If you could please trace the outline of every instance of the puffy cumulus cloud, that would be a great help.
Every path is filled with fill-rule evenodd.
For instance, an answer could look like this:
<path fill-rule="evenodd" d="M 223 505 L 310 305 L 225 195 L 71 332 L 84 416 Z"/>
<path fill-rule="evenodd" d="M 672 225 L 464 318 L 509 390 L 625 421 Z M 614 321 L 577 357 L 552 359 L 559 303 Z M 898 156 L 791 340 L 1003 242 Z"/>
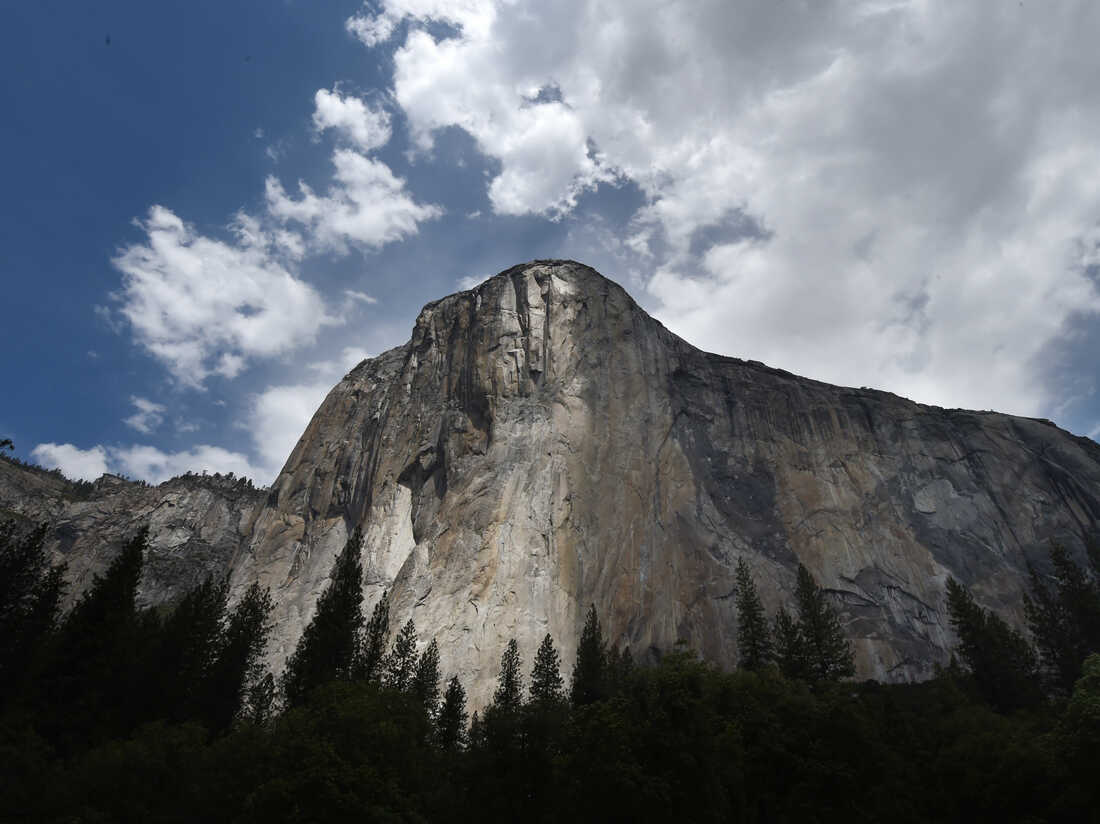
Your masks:
<path fill-rule="evenodd" d="M 108 458 L 106 449 L 100 445 L 84 451 L 70 443 L 58 444 L 50 442 L 37 445 L 31 452 L 33 459 L 46 468 L 57 469 L 71 479 L 93 481 L 108 471 Z"/>
<path fill-rule="evenodd" d="M 339 149 L 333 155 L 336 181 L 326 196 L 318 196 L 305 182 L 299 182 L 299 199 L 289 196 L 277 178 L 269 177 L 266 182 L 266 200 L 269 213 L 282 223 L 295 222 L 305 227 L 313 244 L 321 249 L 343 254 L 347 252 L 349 243 L 373 248 L 417 234 L 419 223 L 438 217 L 443 211 L 438 206 L 418 204 L 406 190 L 404 181 L 395 175 L 387 165 L 351 150 Z"/>
<path fill-rule="evenodd" d="M 165 406 L 137 396 L 132 396 L 131 401 L 137 410 L 132 416 L 125 418 L 123 422 L 128 426 L 144 434 L 149 434 L 161 425 L 164 419 L 164 414 L 167 410 Z"/>
<path fill-rule="evenodd" d="M 337 90 L 330 91 L 323 89 L 316 91 L 313 119 L 314 126 L 320 132 L 332 128 L 350 140 L 363 151 L 369 151 L 383 146 L 389 141 L 391 133 L 389 116 L 386 112 L 369 108 L 361 99 L 343 95 Z"/>
<path fill-rule="evenodd" d="M 166 452 L 152 446 L 135 445 L 108 449 L 111 463 L 118 473 L 157 483 L 188 472 L 233 474 L 250 478 L 261 483 L 266 483 L 263 468 L 253 465 L 245 455 L 216 446 L 199 445 L 183 451 Z"/>
<path fill-rule="evenodd" d="M 184 451 L 166 452 L 151 446 L 139 445 L 120 447 L 95 446 L 85 450 L 70 444 L 42 443 L 32 450 L 32 457 L 45 467 L 58 469 L 69 478 L 84 480 L 94 480 L 109 472 L 157 483 L 187 472 L 232 473 L 265 483 L 270 480 L 263 467 L 254 466 L 245 455 L 216 446 L 200 445 Z"/>
<path fill-rule="evenodd" d="M 501 165 L 488 190 L 497 212 L 559 214 L 572 208 L 578 192 L 613 177 L 632 180 L 646 196 L 623 248 L 646 279 L 663 322 L 705 348 L 758 359 L 833 382 L 876 385 L 930 402 L 1037 414 L 1053 403 L 1038 359 L 1075 316 L 1100 311 L 1100 298 L 1086 271 L 1096 258 L 1095 232 L 1100 216 L 1100 105 L 1094 89 L 1100 58 L 1091 34 L 1100 28 L 1100 6 L 1086 1 L 1057 4 L 929 4 L 918 0 L 821 2 L 797 8 L 766 0 L 670 2 L 663 0 L 567 0 L 563 3 L 384 0 L 378 11 L 360 14 L 347 24 L 368 46 L 395 38 L 393 94 L 418 145 L 428 148 L 437 129 L 462 127 Z M 427 23 L 448 23 L 454 36 L 432 37 Z"/>
<path fill-rule="evenodd" d="M 198 388 L 211 373 L 234 378 L 251 358 L 276 356 L 313 341 L 319 328 L 338 321 L 327 314 L 323 300 L 311 286 L 291 274 L 280 261 L 279 247 L 295 251 L 293 234 L 264 232 L 257 221 L 242 214 L 235 223 L 236 243 L 228 243 L 198 234 L 167 208 L 153 206 L 146 221 L 138 222 L 147 235 L 145 242 L 126 247 L 112 261 L 122 274 L 121 313 L 129 322 L 138 343 L 159 359 L 182 384 Z"/>

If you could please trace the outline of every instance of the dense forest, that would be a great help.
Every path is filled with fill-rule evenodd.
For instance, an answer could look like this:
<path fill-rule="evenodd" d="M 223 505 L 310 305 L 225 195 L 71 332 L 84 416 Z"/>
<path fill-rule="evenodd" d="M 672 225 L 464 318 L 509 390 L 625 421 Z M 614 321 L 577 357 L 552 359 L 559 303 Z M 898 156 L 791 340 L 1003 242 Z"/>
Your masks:
<path fill-rule="evenodd" d="M 255 586 L 230 605 L 225 581 L 206 581 L 170 609 L 146 610 L 135 605 L 147 537 L 140 533 L 63 616 L 64 569 L 51 565 L 44 549 L 45 532 L 10 523 L 0 527 L 0 816 L 10 821 L 73 822 L 585 821 L 1099 821 L 1100 811 L 1100 551 L 1093 544 L 1088 563 L 1078 563 L 1055 544 L 1042 571 L 1033 569 L 1026 601 L 1030 638 L 1015 631 L 952 580 L 948 594 L 949 615 L 960 641 L 953 663 L 928 682 L 904 685 L 853 682 L 852 656 L 837 615 L 807 569 L 799 568 L 794 611 L 766 616 L 747 566 L 738 568 L 739 669 L 720 672 L 680 645 L 644 666 L 605 642 L 596 609 L 589 610 L 574 662 L 562 662 L 549 634 L 535 651 L 521 651 L 514 640 L 504 649 L 491 705 L 471 714 L 461 681 L 441 671 L 438 645 L 418 636 L 414 623 L 391 627 L 385 595 L 365 614 L 358 533 L 338 556 L 314 617 L 280 679 L 261 669 L 272 596 Z"/>

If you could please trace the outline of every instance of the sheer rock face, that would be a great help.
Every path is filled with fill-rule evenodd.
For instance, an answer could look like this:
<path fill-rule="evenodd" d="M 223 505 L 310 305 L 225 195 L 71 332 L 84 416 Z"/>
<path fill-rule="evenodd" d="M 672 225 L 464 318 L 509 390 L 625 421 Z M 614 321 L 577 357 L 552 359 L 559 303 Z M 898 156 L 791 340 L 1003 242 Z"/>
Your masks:
<path fill-rule="evenodd" d="M 208 573 L 231 571 L 235 594 L 256 579 L 270 588 L 278 606 L 268 663 L 278 671 L 308 623 L 337 553 L 354 527 L 363 528 L 366 612 L 386 589 L 391 593 L 391 631 L 412 616 L 423 640 L 438 639 L 444 675 L 458 674 L 476 707 L 488 702 L 507 640 L 517 638 L 527 671 L 542 636 L 551 632 L 569 670 L 587 606 L 596 604 L 608 639 L 644 658 L 683 640 L 723 666 L 737 661 L 734 572 L 738 558 L 747 559 L 768 610 L 791 604 L 797 565 L 801 561 L 831 593 L 855 648 L 859 676 L 901 681 L 928 676 L 953 643 L 944 607 L 944 581 L 951 575 L 970 587 L 979 601 L 1020 625 L 1027 560 L 1042 558 L 1052 537 L 1078 552 L 1100 518 L 1100 446 L 1038 420 L 925 406 L 882 392 L 834 387 L 754 363 L 703 353 L 672 334 L 643 312 L 620 287 L 579 263 L 552 261 L 522 265 L 424 308 L 407 344 L 358 365 L 332 390 L 309 425 L 269 494 L 234 494 L 211 483 L 101 489 L 90 500 L 64 503 L 41 476 L 38 489 L 10 495 L 0 471 L 0 506 L 59 518 L 53 544 L 85 581 L 141 522 L 151 522 L 153 549 L 142 592 L 147 603 L 169 600 Z"/>
<path fill-rule="evenodd" d="M 366 610 L 389 589 L 392 628 L 413 617 L 422 639 L 437 638 L 445 674 L 458 673 L 476 706 L 488 700 L 506 642 L 515 636 L 528 667 L 540 640 L 549 631 L 569 663 L 588 604 L 595 603 L 610 641 L 644 657 L 683 641 L 725 666 L 736 662 L 734 568 L 745 557 L 770 610 L 791 602 L 797 565 L 801 561 L 832 594 L 853 642 L 860 677 L 900 680 L 928 676 L 953 643 L 944 608 L 944 581 L 953 575 L 972 589 L 979 600 L 1019 624 L 1026 560 L 1041 557 L 1052 537 L 1078 550 L 1100 518 L 1100 446 L 1036 420 L 923 406 L 887 393 L 834 387 L 749 362 L 703 353 L 665 330 L 619 287 L 588 268 L 571 262 L 539 262 L 518 267 L 424 308 L 409 343 L 357 366 L 328 396 L 291 455 L 233 572 L 238 589 L 258 578 L 271 587 L 279 606 L 271 662 L 278 667 L 295 645 L 350 528 L 363 527 Z"/>
<path fill-rule="evenodd" d="M 93 484 L 75 484 L 55 474 L 0 460 L 0 517 L 11 516 L 49 525 L 46 544 L 55 561 L 67 564 L 67 600 L 69 604 L 101 574 L 126 544 L 143 526 L 149 526 L 150 542 L 138 595 L 140 606 L 170 605 L 209 575 L 225 578 L 244 538 L 251 534 L 252 520 L 267 495 L 246 482 L 217 477 L 183 476 L 153 487 L 106 474 Z"/>

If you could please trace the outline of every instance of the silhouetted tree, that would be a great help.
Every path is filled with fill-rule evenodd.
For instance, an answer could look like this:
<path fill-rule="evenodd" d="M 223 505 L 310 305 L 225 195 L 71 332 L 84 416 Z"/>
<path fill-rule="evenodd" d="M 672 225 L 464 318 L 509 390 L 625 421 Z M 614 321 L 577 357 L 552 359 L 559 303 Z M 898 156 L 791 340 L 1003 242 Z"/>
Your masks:
<path fill-rule="evenodd" d="M 216 582 L 209 576 L 205 581 L 187 593 L 164 622 L 159 634 L 159 658 L 156 675 L 159 682 L 156 688 L 165 703 L 168 715 L 177 720 L 194 717 L 201 712 L 201 703 L 205 698 L 208 681 L 222 635 L 228 589 L 227 581 Z"/>
<path fill-rule="evenodd" d="M 451 750 L 460 748 L 465 744 L 467 715 L 466 708 L 466 694 L 457 676 L 450 678 L 437 719 L 437 733 L 439 745 L 445 750 Z"/>
<path fill-rule="evenodd" d="M 561 701 L 563 697 L 563 682 L 560 672 L 560 657 L 554 646 L 551 635 L 547 632 L 537 651 L 531 676 L 530 698 L 531 702 L 546 704 L 555 703 Z"/>
<path fill-rule="evenodd" d="M 805 641 L 800 626 L 782 606 L 775 616 L 773 625 L 774 645 L 774 658 L 781 672 L 787 677 L 808 680 L 810 676 L 810 671 Z"/>
<path fill-rule="evenodd" d="M 738 644 L 739 664 L 743 669 L 758 670 L 773 659 L 773 646 L 767 619 L 748 566 L 743 558 L 738 560 L 736 575 L 736 603 L 738 618 Z"/>
<path fill-rule="evenodd" d="M 522 700 L 522 689 L 520 671 L 521 661 L 516 640 L 511 638 L 502 657 L 497 687 L 494 693 L 493 704 L 495 708 L 509 712 L 514 712 L 520 707 Z"/>
<path fill-rule="evenodd" d="M 412 691 L 426 711 L 430 717 L 434 717 L 439 703 L 440 691 L 439 654 L 437 642 L 433 639 L 421 655 L 417 662 L 412 682 Z"/>
<path fill-rule="evenodd" d="M 364 636 L 356 669 L 356 678 L 368 681 L 375 681 L 380 678 L 388 640 L 389 626 L 389 613 L 388 594 L 384 592 L 374 607 Z"/>
<path fill-rule="evenodd" d="M 1075 563 L 1061 544 L 1052 543 L 1049 556 L 1053 571 L 1051 587 L 1034 567 L 1029 565 L 1031 595 L 1025 595 L 1025 609 L 1029 627 L 1035 639 L 1042 659 L 1057 690 L 1067 694 L 1080 676 L 1083 661 L 1091 652 L 1100 652 L 1100 582 Z"/>
<path fill-rule="evenodd" d="M 269 713 L 274 700 L 274 682 L 270 673 L 264 673 L 260 662 L 270 630 L 269 619 L 274 606 L 269 591 L 253 582 L 230 613 L 216 651 L 206 689 L 206 720 L 214 731 L 227 730 L 235 718 L 242 713 L 256 721 L 261 721 Z"/>
<path fill-rule="evenodd" d="M 300 704 L 313 689 L 331 680 L 350 678 L 357 653 L 362 625 L 362 601 L 361 532 L 356 528 L 335 561 L 328 586 L 318 600 L 315 614 L 307 626 L 295 651 L 290 657 L 282 681 L 283 691 L 289 705 Z"/>
<path fill-rule="evenodd" d="M 798 622 L 803 642 L 807 675 L 812 682 L 829 682 L 852 676 L 854 672 L 854 662 L 852 653 L 835 611 L 827 601 L 825 593 L 816 583 L 807 569 L 800 563 L 797 574 L 796 599 L 798 611 Z"/>
<path fill-rule="evenodd" d="M 395 641 L 393 648 L 385 661 L 386 676 L 385 681 L 386 685 L 393 689 L 404 691 L 410 687 L 417 666 L 416 645 L 417 634 L 413 620 L 410 618 L 403 627 Z"/>
<path fill-rule="evenodd" d="M 597 613 L 593 603 L 586 616 L 586 621 L 579 640 L 571 687 L 571 700 L 573 705 L 577 707 L 586 705 L 602 699 L 606 693 L 606 650 Z"/>
<path fill-rule="evenodd" d="M 1002 711 L 1008 711 L 1036 704 L 1041 697 L 1038 687 L 1038 666 L 1034 652 L 1023 637 L 995 614 L 978 606 L 969 591 L 953 579 L 947 581 L 948 609 L 952 626 L 959 638 L 959 654 L 971 672 L 978 690 L 993 707 Z"/>
<path fill-rule="evenodd" d="M 15 692 L 24 680 L 28 663 L 55 628 L 64 587 L 64 566 L 50 566 L 45 549 L 45 526 L 21 535 L 14 522 L 0 523 L 0 699 Z"/>

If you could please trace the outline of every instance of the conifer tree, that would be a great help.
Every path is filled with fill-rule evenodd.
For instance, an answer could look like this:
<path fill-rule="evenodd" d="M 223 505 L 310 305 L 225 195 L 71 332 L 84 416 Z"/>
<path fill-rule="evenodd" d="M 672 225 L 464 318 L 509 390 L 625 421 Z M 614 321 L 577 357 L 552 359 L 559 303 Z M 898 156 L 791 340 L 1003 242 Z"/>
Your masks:
<path fill-rule="evenodd" d="M 622 693 L 628 688 L 634 668 L 633 656 L 630 649 L 627 645 L 621 649 L 614 648 L 608 652 L 607 661 L 607 692 L 612 695 Z"/>
<path fill-rule="evenodd" d="M 758 670 L 771 661 L 774 653 L 772 641 L 766 616 L 752 577 L 744 558 L 738 560 L 736 575 L 736 603 L 738 618 L 738 642 L 739 664 L 743 669 Z"/>
<path fill-rule="evenodd" d="M 517 641 L 513 638 L 509 642 L 502 657 L 497 687 L 493 699 L 493 706 L 500 710 L 511 712 L 518 710 L 522 701 L 522 692 L 520 671 L 521 663 Z"/>
<path fill-rule="evenodd" d="M 829 682 L 852 676 L 854 672 L 854 661 L 850 646 L 844 635 L 838 616 L 828 603 L 824 592 L 816 583 L 807 569 L 799 564 L 796 588 L 796 600 L 798 608 L 798 621 L 803 641 L 808 675 L 811 682 Z"/>
<path fill-rule="evenodd" d="M 440 690 L 439 655 L 437 642 L 433 639 L 418 660 L 412 682 L 412 691 L 426 711 L 429 717 L 434 717 L 439 703 Z"/>
<path fill-rule="evenodd" d="M 461 748 L 465 742 L 467 717 L 466 706 L 466 694 L 457 676 L 450 679 L 442 704 L 437 717 L 437 735 L 440 746 L 445 750 L 451 750 Z"/>
<path fill-rule="evenodd" d="M 411 617 L 403 627 L 398 636 L 390 653 L 385 662 L 386 675 L 385 682 L 388 687 L 401 691 L 406 691 L 411 685 L 417 666 L 416 645 L 417 635 L 414 622 Z"/>
<path fill-rule="evenodd" d="M 563 682 L 560 672 L 560 657 L 554 646 L 551 635 L 547 632 L 536 654 L 531 677 L 530 700 L 534 703 L 545 705 L 557 703 L 563 699 Z"/>
<path fill-rule="evenodd" d="M 572 679 L 571 692 L 571 700 L 574 706 L 583 706 L 605 698 L 606 682 L 606 650 L 597 613 L 593 603 L 586 616 L 586 621 L 580 637 Z"/>
<path fill-rule="evenodd" d="M 362 599 L 361 532 L 357 528 L 349 538 L 334 564 L 328 585 L 318 600 L 316 610 L 287 666 L 282 682 L 283 691 L 289 705 L 300 704 L 313 689 L 331 680 L 350 678 L 358 649 L 362 623 Z"/>
<path fill-rule="evenodd" d="M 268 590 L 260 588 L 259 583 L 253 583 L 230 613 L 218 646 L 205 693 L 207 722 L 216 733 L 229 728 L 236 717 L 243 712 L 254 720 L 261 720 L 270 709 L 274 699 L 274 683 L 270 673 L 264 674 L 260 662 L 267 640 L 270 627 L 268 621 L 274 605 Z"/>
<path fill-rule="evenodd" d="M 364 635 L 356 667 L 356 677 L 361 680 L 376 681 L 380 679 L 387 646 L 389 629 L 389 615 L 388 594 L 384 592 L 374 607 Z"/>
<path fill-rule="evenodd" d="M 156 621 L 151 613 L 139 615 L 135 604 L 147 543 L 147 529 L 142 529 L 129 542 L 101 576 L 97 576 L 62 622 L 43 673 L 44 683 L 39 698 L 55 711 L 49 717 L 50 734 L 65 740 L 67 746 L 81 746 L 106 735 L 126 733 L 139 721 L 152 699 L 146 677 L 150 662 L 142 641 L 153 635 Z"/>
<path fill-rule="evenodd" d="M 949 579 L 947 585 L 948 609 L 952 626 L 959 638 L 959 655 L 972 673 L 975 684 L 982 695 L 996 709 L 1007 711 L 1033 705 L 1041 699 L 1038 687 L 1038 667 L 1035 654 L 1024 638 L 993 613 L 978 606 L 970 593 L 954 579 Z"/>
<path fill-rule="evenodd" d="M 1100 582 L 1075 563 L 1062 545 L 1053 542 L 1049 555 L 1053 573 L 1050 587 L 1034 567 L 1029 565 L 1031 594 L 1025 596 L 1025 610 L 1029 626 L 1038 646 L 1043 661 L 1059 692 L 1068 693 L 1080 676 L 1082 663 L 1089 654 L 1100 650 Z"/>
<path fill-rule="evenodd" d="M 809 676 L 808 658 L 806 652 L 806 647 L 800 626 L 782 606 L 775 616 L 773 628 L 775 660 L 780 670 L 786 677 L 807 680 Z"/>
<path fill-rule="evenodd" d="M 61 598 L 64 590 L 64 565 L 50 566 L 44 547 L 45 527 L 20 536 L 14 522 L 0 523 L 0 698 L 12 694 L 24 680 L 28 663 L 56 627 Z"/>
<path fill-rule="evenodd" d="M 164 622 L 160 634 L 157 673 L 160 683 L 157 689 L 169 716 L 178 720 L 191 717 L 199 710 L 221 639 L 228 592 L 227 581 L 216 582 L 211 576 L 204 581 L 187 593 Z"/>

